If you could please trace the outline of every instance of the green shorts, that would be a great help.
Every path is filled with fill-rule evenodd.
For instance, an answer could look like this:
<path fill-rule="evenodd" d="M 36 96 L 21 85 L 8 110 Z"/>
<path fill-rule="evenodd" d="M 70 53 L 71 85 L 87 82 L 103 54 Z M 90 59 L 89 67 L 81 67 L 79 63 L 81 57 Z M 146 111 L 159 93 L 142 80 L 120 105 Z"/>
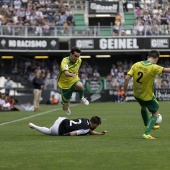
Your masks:
<path fill-rule="evenodd" d="M 148 108 L 148 109 L 151 113 L 155 113 L 159 108 L 159 104 L 155 96 L 153 96 L 152 100 L 146 101 L 141 100 L 141 99 L 135 97 L 136 101 L 137 100 L 141 107 L 145 107 L 144 106 Z"/>
<path fill-rule="evenodd" d="M 62 100 L 62 104 L 65 104 L 69 102 L 72 96 L 72 93 L 77 91 L 74 89 L 76 83 L 80 81 L 79 79 L 78 81 L 73 84 L 69 89 L 60 89 Z"/>

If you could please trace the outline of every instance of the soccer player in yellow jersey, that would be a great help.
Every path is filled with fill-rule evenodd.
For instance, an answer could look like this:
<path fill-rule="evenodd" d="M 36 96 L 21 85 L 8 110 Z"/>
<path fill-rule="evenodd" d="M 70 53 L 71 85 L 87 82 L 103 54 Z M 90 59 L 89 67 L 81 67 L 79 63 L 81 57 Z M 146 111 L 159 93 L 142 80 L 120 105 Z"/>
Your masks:
<path fill-rule="evenodd" d="M 156 139 L 153 137 L 149 134 L 152 128 L 153 129 L 154 129 L 156 121 L 157 121 L 157 116 L 159 112 L 158 110 L 159 108 L 159 104 L 154 95 L 153 88 L 155 77 L 157 75 L 164 73 L 170 73 L 170 68 L 165 68 L 157 65 L 156 63 L 158 62 L 159 56 L 160 55 L 158 51 L 154 50 L 150 51 L 150 52 L 146 61 L 141 61 L 134 64 L 132 66 L 125 78 L 124 87 L 124 93 L 123 95 L 125 100 L 127 94 L 128 86 L 130 78 L 133 77 L 133 93 L 135 98 L 140 105 L 141 107 L 141 113 L 143 120 L 144 124 L 146 127 L 143 136 L 144 139 Z M 148 115 L 147 108 L 151 112 L 152 116 L 149 120 Z"/>
<path fill-rule="evenodd" d="M 70 100 L 73 92 L 78 92 L 81 102 L 85 105 L 89 105 L 89 101 L 85 98 L 84 97 L 84 88 L 82 82 L 81 84 L 80 79 L 78 76 L 78 72 L 82 61 L 80 57 L 81 51 L 78 47 L 73 47 L 70 53 L 70 56 L 63 58 L 63 59 L 60 66 L 60 71 L 58 81 L 58 86 L 60 87 L 62 99 L 63 109 L 69 116 L 71 113 L 69 106 Z"/>

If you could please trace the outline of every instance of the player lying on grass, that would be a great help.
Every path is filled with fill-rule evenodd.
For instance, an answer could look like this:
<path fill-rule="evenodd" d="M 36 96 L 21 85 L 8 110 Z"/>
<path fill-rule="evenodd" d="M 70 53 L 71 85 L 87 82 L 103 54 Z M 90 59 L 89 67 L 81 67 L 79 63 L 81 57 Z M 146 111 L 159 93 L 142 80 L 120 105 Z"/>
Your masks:
<path fill-rule="evenodd" d="M 87 135 L 87 134 L 94 135 L 103 135 L 108 132 L 106 131 L 99 132 L 93 131 L 101 124 L 101 120 L 100 117 L 96 116 L 93 116 L 90 120 L 86 118 L 69 119 L 65 117 L 60 117 L 56 120 L 51 128 L 43 127 L 38 126 L 32 123 L 29 123 L 29 127 L 43 133 L 48 135 L 59 136 L 70 136 Z"/>

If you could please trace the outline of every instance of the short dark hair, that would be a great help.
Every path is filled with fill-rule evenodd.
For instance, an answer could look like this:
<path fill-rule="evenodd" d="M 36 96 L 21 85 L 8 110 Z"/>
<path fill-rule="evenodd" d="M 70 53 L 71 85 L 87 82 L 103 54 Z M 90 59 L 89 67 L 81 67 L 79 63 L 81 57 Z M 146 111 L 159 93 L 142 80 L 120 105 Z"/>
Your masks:
<path fill-rule="evenodd" d="M 151 58 L 155 58 L 153 59 L 158 58 L 159 58 L 160 54 L 159 51 L 155 50 L 153 50 L 149 52 L 149 56 L 147 57 Z"/>
<path fill-rule="evenodd" d="M 100 117 L 96 116 L 94 116 L 89 120 L 93 123 L 99 125 L 101 124 L 101 120 Z"/>
<path fill-rule="evenodd" d="M 74 54 L 74 52 L 81 53 L 80 47 L 79 49 L 78 47 L 74 46 L 71 51 L 72 54 Z"/>

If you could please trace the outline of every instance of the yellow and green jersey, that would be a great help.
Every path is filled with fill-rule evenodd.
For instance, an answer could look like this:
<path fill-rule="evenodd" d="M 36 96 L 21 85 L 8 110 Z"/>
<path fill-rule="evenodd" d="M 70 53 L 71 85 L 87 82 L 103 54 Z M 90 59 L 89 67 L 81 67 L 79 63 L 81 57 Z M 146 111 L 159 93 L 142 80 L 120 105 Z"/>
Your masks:
<path fill-rule="evenodd" d="M 135 97 L 145 101 L 151 100 L 154 94 L 153 89 L 154 82 L 156 74 L 157 75 L 162 74 L 162 71 L 164 67 L 159 66 L 155 64 L 153 64 L 149 61 L 140 61 L 142 62 L 138 62 L 133 65 L 130 70 L 127 74 L 131 75 L 133 78 L 133 89 L 134 95 Z"/>
<path fill-rule="evenodd" d="M 79 80 L 81 79 L 78 76 L 78 71 L 81 65 L 82 60 L 79 57 L 78 59 L 75 63 L 70 60 L 70 57 L 67 57 L 63 58 L 63 59 L 60 66 L 60 70 L 58 78 L 58 86 L 62 89 L 69 89 L 73 84 Z M 77 76 L 73 78 L 73 77 L 66 76 L 64 73 L 64 71 L 69 71 L 69 72 L 77 75 Z"/>

